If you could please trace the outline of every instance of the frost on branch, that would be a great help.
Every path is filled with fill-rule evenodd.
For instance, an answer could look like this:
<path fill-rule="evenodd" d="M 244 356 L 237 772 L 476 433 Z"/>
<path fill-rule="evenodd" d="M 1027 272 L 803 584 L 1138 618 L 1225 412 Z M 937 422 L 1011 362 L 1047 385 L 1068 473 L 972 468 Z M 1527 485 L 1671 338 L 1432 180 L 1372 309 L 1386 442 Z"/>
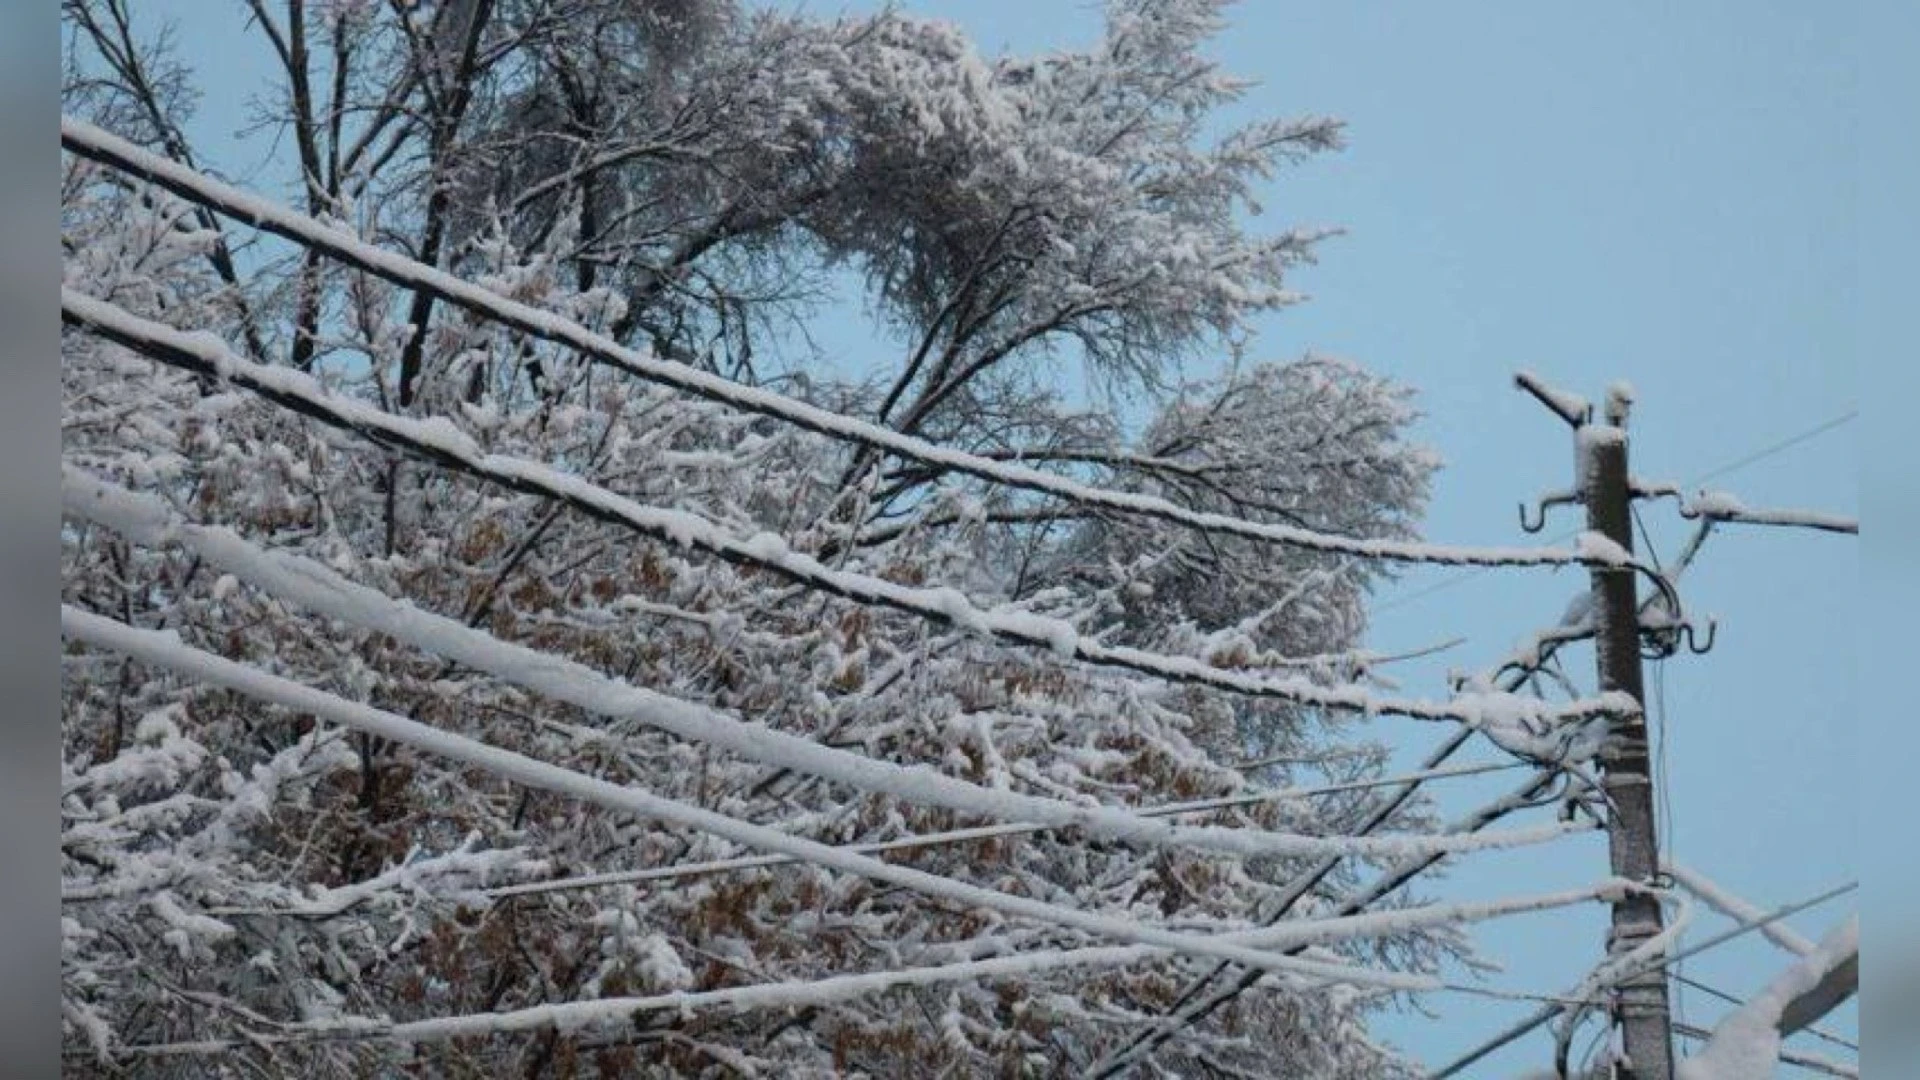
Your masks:
<path fill-rule="evenodd" d="M 986 58 L 952 26 L 902 14 L 829 21 L 714 2 L 656 2 L 495 0 L 456 116 L 447 55 L 414 56 L 476 5 L 349 3 L 308 5 L 310 45 L 345 59 L 348 105 L 336 134 L 323 102 L 273 94 L 294 156 L 312 141 L 315 183 L 273 193 L 366 238 L 630 344 L 973 452 L 1201 510 L 1373 539 L 1411 539 L 1434 462 L 1402 440 L 1413 416 L 1400 389 L 1330 359 L 1255 366 L 1178 394 L 1178 361 L 1236 344 L 1253 315 L 1293 302 L 1282 275 L 1312 250 L 1312 230 L 1249 234 L 1236 215 L 1266 170 L 1334 145 L 1332 121 L 1271 121 L 1206 138 L 1238 87 L 1203 56 L 1223 5 L 1195 0 L 1117 2 L 1093 47 L 1041 58 Z M 600 998 L 725 991 L 1104 945 L 1088 936 L 800 865 L 491 899 L 495 885 L 739 856 L 734 844 L 529 789 L 78 647 L 64 657 L 63 990 L 70 1045 L 83 1056 L 366 1016 L 403 1023 Z M 488 634 L 803 739 L 1010 792 L 1086 804 L 1145 806 L 1377 773 L 1386 751 L 1315 711 L 1079 663 L 797 588 L 785 579 L 373 449 L 367 442 L 72 330 L 63 345 L 63 451 L 71 464 Z M 1112 518 L 849 448 L 590 366 L 578 355 L 281 244 L 207 221 L 176 198 L 72 159 L 62 200 L 67 284 L 142 316 L 237 343 L 251 362 L 304 368 L 334 393 L 431 423 L 434 442 L 545 463 L 651 507 L 691 512 L 758 546 L 910 587 L 952 587 L 1011 618 L 1104 644 L 1194 657 L 1216 669 L 1342 685 L 1364 677 L 1362 604 L 1379 568 Z M 567 705 L 266 594 L 183 551 L 70 519 L 63 532 L 65 602 L 354 701 L 613 782 L 831 845 L 878 842 L 981 823 L 962 813 L 864 793 Z M 488 1036 L 411 1051 L 373 1044 L 283 1045 L 272 1067 L 349 1077 L 412 1066 L 443 1075 L 697 1074 L 722 1060 L 773 1075 L 1041 1072 L 1051 1061 L 1090 1062 L 1175 999 L 1191 968 L 1159 956 L 1089 971 L 1007 963 L 1004 974 L 831 1000 L 806 1013 L 660 1010 L 611 1035 Z M 914 849 L 892 859 L 981 888 L 1194 934 L 1239 930 L 1310 861 L 1134 846 L 1056 830 Z M 1378 998 L 1275 980 L 1181 1037 L 1160 1055 L 1170 1069 L 1206 1059 L 1320 1077 L 1391 1075 L 1394 1061 L 1363 1032 Z M 857 271 L 892 358 L 856 381 L 782 344 L 837 267 Z M 73 77 L 67 107 L 171 157 L 175 99 L 149 118 L 127 74 L 99 70 Z M 1375 807 L 1373 792 L 1207 810 L 1180 822 L 1337 836 Z M 1462 945 L 1450 924 L 1408 921 L 1365 943 L 1329 942 L 1345 959 L 1419 973 Z M 1071 368 L 1153 396 L 1145 430 L 1061 405 L 1054 388 Z M 1363 872 L 1354 858 L 1309 892 L 1296 911 L 1311 918 Z M 205 1075 L 188 1057 L 141 1062 L 157 1075 Z M 1387 823 L 1394 832 L 1432 825 L 1417 799 Z M 1230 767 L 1255 756 L 1293 759 L 1249 772 Z"/>

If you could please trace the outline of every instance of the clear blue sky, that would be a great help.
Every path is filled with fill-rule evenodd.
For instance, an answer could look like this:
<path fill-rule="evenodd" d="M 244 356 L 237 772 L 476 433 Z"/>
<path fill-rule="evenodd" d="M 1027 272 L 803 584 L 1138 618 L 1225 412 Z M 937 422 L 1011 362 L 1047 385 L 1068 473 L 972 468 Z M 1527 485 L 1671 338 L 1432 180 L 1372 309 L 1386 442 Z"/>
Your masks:
<path fill-rule="evenodd" d="M 1633 456 L 1638 476 L 1685 482 L 1861 406 L 1860 358 L 1898 348 L 1859 321 L 1859 295 L 1879 267 L 1860 243 L 1896 196 L 1863 166 L 1893 114 L 1862 86 L 1868 54 L 1892 55 L 1892 37 L 1872 38 L 1851 6 L 1713 1 L 1678 4 L 1323 4 L 1248 0 L 1217 50 L 1230 71 L 1259 79 L 1244 114 L 1330 113 L 1349 121 L 1350 149 L 1278 177 L 1265 200 L 1271 225 L 1336 224 L 1350 230 L 1294 281 L 1313 301 L 1266 321 L 1257 355 L 1286 357 L 1311 349 L 1349 357 L 1416 386 L 1427 417 L 1420 434 L 1447 459 L 1427 525 L 1431 538 L 1462 542 L 1517 542 L 1516 501 L 1568 482 L 1572 463 L 1567 430 L 1509 384 L 1520 366 L 1593 397 L 1618 378 L 1638 388 Z M 1764 906 L 1800 899 L 1857 875 L 1857 541 L 1823 534 L 1732 528 L 1717 536 L 1684 591 L 1690 608 L 1721 617 L 1719 647 L 1655 670 L 1676 856 Z M 1574 574 L 1519 571 L 1468 577 L 1421 596 L 1420 590 L 1458 575 L 1419 573 L 1382 593 L 1372 644 L 1389 651 L 1465 634 L 1465 646 L 1400 672 L 1410 690 L 1440 694 L 1447 667 L 1477 668 L 1556 615 L 1584 581 Z M 1857 513 L 1855 446 L 1862 424 L 1849 423 L 1714 481 L 1753 503 Z M 1570 987 L 1600 954 L 1602 914 L 1596 911 L 1505 921 L 1477 935 L 1488 954 L 1508 967 L 1491 985 L 1546 994 Z M 213 138 L 236 130 L 265 61 L 230 4 L 153 4 L 192 24 L 207 97 L 198 130 Z M 1068 0 L 911 0 L 908 9 L 960 20 L 990 52 L 1084 44 L 1098 29 L 1097 8 Z M 1428 893 L 1479 898 L 1581 883 L 1607 868 L 1598 840 L 1461 863 Z M 1523 1014 L 1529 1006 L 1444 996 L 1380 1029 L 1415 1057 L 1437 1063 Z M 1780 954 L 1747 942 L 1690 961 L 1687 974 L 1740 995 L 1772 975 Z M 1472 1076 L 1507 1076 L 1548 1061 L 1537 1038 L 1480 1064 Z M 1683 536 L 1667 503 L 1645 508 L 1658 554 L 1669 557 Z M 1415 759 L 1442 733 L 1390 720 L 1384 733 Z M 1851 899 L 1793 920 L 1816 937 L 1853 905 Z M 852 317 L 825 334 L 834 343 L 881 349 Z M 1445 805 L 1463 810 L 1498 786 L 1467 781 L 1451 787 Z M 1686 1018 L 1709 1025 L 1721 1007 L 1687 991 Z M 1832 1025 L 1852 1030 L 1851 1008 Z"/>

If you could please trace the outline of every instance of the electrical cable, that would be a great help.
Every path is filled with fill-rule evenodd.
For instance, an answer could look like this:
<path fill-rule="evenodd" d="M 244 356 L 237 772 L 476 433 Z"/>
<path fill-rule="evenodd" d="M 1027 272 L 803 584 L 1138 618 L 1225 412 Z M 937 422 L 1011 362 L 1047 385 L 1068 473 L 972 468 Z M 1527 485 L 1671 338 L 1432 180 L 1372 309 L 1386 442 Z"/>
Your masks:
<path fill-rule="evenodd" d="M 1851 409 L 1844 413 L 1698 475 L 1682 486 L 1690 489 L 1708 480 L 1723 476 L 1768 458 L 1852 421 L 1858 418 L 1858 409 Z M 1482 576 L 1492 568 L 1483 567 L 1455 574 L 1408 594 L 1374 606 L 1375 614 L 1405 606 L 1436 593 Z M 1574 537 L 1581 530 L 1576 529 L 1566 531 L 1549 540 L 1548 544 L 1558 544 Z"/>
<path fill-rule="evenodd" d="M 1858 888 L 1858 881 L 1851 881 L 1809 898 L 1776 909 L 1760 917 L 1742 921 L 1731 929 L 1671 955 L 1667 959 L 1644 966 L 1653 970 L 1663 970 L 1686 958 L 1693 956 L 1748 933 L 1841 896 Z M 1441 1069 L 1429 1074 L 1427 1080 L 1445 1080 L 1470 1065 L 1550 1021 L 1564 1010 L 1564 1006 L 1550 1004 L 1489 1039 Z M 1623 979 L 1642 973 L 1642 968 L 1620 974 Z"/>
<path fill-rule="evenodd" d="M 1743 1000 L 1733 995 L 1687 976 L 1676 973 L 1671 976 L 1677 981 L 1703 993 L 1729 1004 L 1740 1006 L 1746 1004 Z M 1815 1025 L 1809 1025 L 1800 1031 L 1856 1052 L 1861 1048 L 1857 1042 L 1835 1035 Z"/>

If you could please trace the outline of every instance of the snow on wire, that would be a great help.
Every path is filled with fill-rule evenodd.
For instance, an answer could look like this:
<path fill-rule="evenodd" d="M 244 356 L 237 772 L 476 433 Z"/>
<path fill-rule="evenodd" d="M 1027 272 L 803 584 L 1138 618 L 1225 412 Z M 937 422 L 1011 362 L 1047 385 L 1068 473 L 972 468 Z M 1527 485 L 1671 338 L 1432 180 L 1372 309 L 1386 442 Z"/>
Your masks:
<path fill-rule="evenodd" d="M 305 416 L 422 460 L 515 490 L 553 498 L 588 516 L 737 563 L 766 569 L 815 590 L 863 604 L 880 605 L 985 636 L 1047 649 L 1063 657 L 1245 695 L 1272 698 L 1312 707 L 1460 722 L 1480 730 L 1508 752 L 1536 761 L 1577 761 L 1597 750 L 1598 719 L 1639 711 L 1632 697 L 1618 692 L 1558 705 L 1506 692 L 1467 692 L 1445 702 L 1376 696 L 1358 685 L 1325 686 L 1300 676 L 1278 679 L 1219 669 L 1198 659 L 1106 645 L 1082 636 L 1066 621 L 1015 610 L 982 610 L 956 588 L 907 586 L 873 576 L 829 567 L 810 555 L 791 550 L 779 536 L 767 532 L 742 539 L 690 511 L 642 505 L 581 478 L 534 461 L 486 453 L 444 418 L 420 419 L 394 415 L 365 402 L 329 393 L 310 374 L 256 363 L 238 356 L 217 335 L 177 330 L 63 286 L 62 315 L 116 343 L 171 366 L 216 376 Z"/>
<path fill-rule="evenodd" d="M 653 727 L 689 741 L 714 746 L 766 765 L 790 769 L 861 790 L 1004 822 L 1080 828 L 1093 837 L 1235 855 L 1420 857 L 1545 843 L 1591 826 L 1568 822 L 1475 836 L 1317 837 L 1250 829 L 1171 825 L 1123 810 L 985 788 L 925 767 L 910 767 L 838 749 L 605 676 L 581 663 L 511 643 L 353 582 L 321 564 L 289 553 L 263 550 L 225 528 L 187 524 L 162 501 L 103 482 L 70 465 L 63 465 L 63 495 L 67 512 L 153 547 L 173 541 L 267 594 L 364 629 L 369 629 L 597 715 Z"/>
<path fill-rule="evenodd" d="M 787 856 L 765 855 L 722 859 L 534 881 L 488 889 L 487 896 L 494 898 L 576 889 L 680 879 L 791 864 L 799 861 Z M 1517 761 L 1434 770 L 1373 780 L 1289 789 L 1277 789 L 1135 809 L 1140 817 L 1158 817 L 1209 812 L 1220 809 L 1377 787 L 1480 774 L 1521 767 Z M 999 824 L 934 833 L 912 834 L 883 841 L 843 845 L 844 849 L 865 853 L 907 850 L 1043 832 L 1047 827 L 1029 824 Z"/>
<path fill-rule="evenodd" d="M 375 1039 L 402 1042 L 423 1042 L 552 1028 L 571 1031 L 627 1026 L 641 1013 L 715 1009 L 737 1013 L 763 1009 L 817 1008 L 899 988 L 999 978 L 1019 978 L 1076 967 L 1115 967 L 1152 959 L 1164 950 L 1131 945 L 1038 950 L 994 957 L 821 978 L 642 996 L 614 997 L 399 1023 L 357 1018 L 289 1025 L 278 1036 L 261 1032 L 261 1042 L 340 1039 Z M 1387 936 L 1410 929 L 1463 924 L 1611 899 L 1625 888 L 1624 882 L 1606 881 L 1588 888 L 1485 902 L 1447 903 L 1359 915 L 1297 921 L 1274 927 L 1233 931 L 1218 935 L 1218 940 L 1253 947 L 1273 948 Z M 223 1052 L 228 1044 L 128 1047 L 127 1052 Z"/>
<path fill-rule="evenodd" d="M 1230 960 L 1305 978 L 1411 991 L 1439 988 L 1435 979 L 1297 958 L 1004 893 L 873 858 L 590 776 L 340 697 L 183 644 L 172 632 L 144 630 L 64 604 L 61 611 L 62 636 L 102 648 L 273 704 L 476 767 L 528 787 L 554 792 L 610 809 L 708 833 L 747 846 L 794 856 L 810 863 L 910 889 L 954 903 L 983 908 L 1188 955 Z"/>
<path fill-rule="evenodd" d="M 502 296 L 479 285 L 366 242 L 348 232 L 229 185 L 143 149 L 90 123 L 62 114 L 61 142 L 70 152 L 149 181 L 190 202 L 326 255 L 407 289 L 424 293 L 542 340 L 574 349 L 592 360 L 652 383 L 667 386 L 735 409 L 766 416 L 815 433 L 925 465 L 1055 497 L 1080 506 L 1165 521 L 1204 532 L 1355 557 L 1410 563 L 1501 566 L 1634 566 L 1624 550 L 1601 548 L 1462 547 L 1342 536 L 1304 528 L 1191 510 L 1156 496 L 1091 487 L 1053 473 L 967 453 L 626 347 L 560 316 Z"/>

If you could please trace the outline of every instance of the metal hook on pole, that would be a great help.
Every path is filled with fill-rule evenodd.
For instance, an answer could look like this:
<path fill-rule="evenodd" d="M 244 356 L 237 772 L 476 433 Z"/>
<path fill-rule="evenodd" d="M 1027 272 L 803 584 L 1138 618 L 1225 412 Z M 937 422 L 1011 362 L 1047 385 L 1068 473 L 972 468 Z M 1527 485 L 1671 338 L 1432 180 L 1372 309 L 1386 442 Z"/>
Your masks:
<path fill-rule="evenodd" d="M 1534 504 L 1534 516 L 1530 518 L 1528 513 L 1529 505 L 1523 502 L 1519 506 L 1519 519 L 1522 530 L 1529 533 L 1539 533 L 1545 526 L 1548 511 L 1554 507 L 1580 503 L 1580 498 L 1576 492 L 1562 489 L 1549 492 L 1539 497 Z"/>
<path fill-rule="evenodd" d="M 1704 655 L 1713 648 L 1717 634 L 1717 620 L 1710 616 L 1707 620 L 1707 629 L 1704 639 L 1697 637 L 1695 624 L 1689 620 L 1681 625 L 1681 632 L 1686 641 L 1689 652 L 1695 655 Z"/>

